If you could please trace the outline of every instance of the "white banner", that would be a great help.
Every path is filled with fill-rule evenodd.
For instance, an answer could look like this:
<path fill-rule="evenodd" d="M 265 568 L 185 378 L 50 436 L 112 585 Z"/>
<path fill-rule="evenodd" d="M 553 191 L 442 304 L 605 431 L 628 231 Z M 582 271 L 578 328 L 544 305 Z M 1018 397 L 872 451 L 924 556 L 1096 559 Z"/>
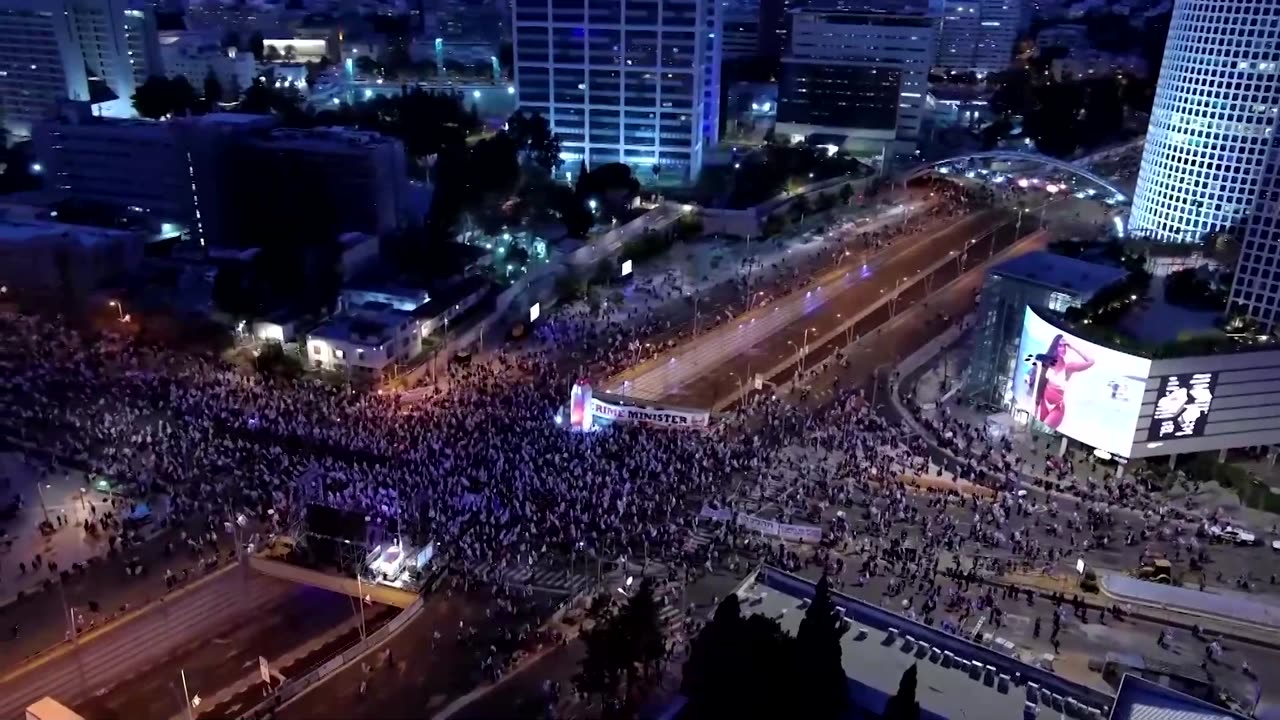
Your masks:
<path fill-rule="evenodd" d="M 817 543 L 821 541 L 822 537 L 822 528 L 814 526 L 782 524 L 778 526 L 779 536 L 786 540 L 798 541 L 804 543 Z"/>
<path fill-rule="evenodd" d="M 592 397 L 590 401 L 590 411 L 593 416 L 617 422 L 632 422 L 669 427 L 704 428 L 709 425 L 710 413 L 705 411 L 676 410 L 614 404 Z"/>
<path fill-rule="evenodd" d="M 778 535 L 778 522 L 749 515 L 739 515 L 737 521 L 739 525 L 748 529 L 769 535 Z"/>
<path fill-rule="evenodd" d="M 822 528 L 815 526 L 785 524 L 751 515 L 739 514 L 736 517 L 736 524 L 749 530 L 791 541 L 796 541 L 804 543 L 819 543 L 822 538 Z M 720 522 L 729 521 L 732 515 L 731 511 L 726 508 L 717 509 L 705 506 L 700 511 L 701 517 Z"/>

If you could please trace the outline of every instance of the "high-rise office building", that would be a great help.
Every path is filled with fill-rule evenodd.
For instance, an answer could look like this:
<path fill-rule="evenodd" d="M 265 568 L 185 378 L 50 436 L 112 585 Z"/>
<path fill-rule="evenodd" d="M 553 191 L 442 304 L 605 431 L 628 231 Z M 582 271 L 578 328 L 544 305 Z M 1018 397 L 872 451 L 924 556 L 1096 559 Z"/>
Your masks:
<path fill-rule="evenodd" d="M 926 13 L 798 10 L 791 13 L 790 49 L 783 59 L 776 130 L 777 135 L 801 141 L 824 135 L 820 142 L 838 145 L 858 155 L 883 157 L 914 151 L 922 123 L 933 47 L 933 22 Z"/>
<path fill-rule="evenodd" d="M 682 181 L 695 178 L 701 168 L 704 149 L 718 141 L 719 70 L 721 49 L 721 17 L 713 0 L 515 0 L 513 37 L 518 95 L 521 110 L 543 114 L 561 138 L 566 171 L 575 172 L 581 161 L 592 167 L 617 161 L 629 165 L 642 180 Z"/>
<path fill-rule="evenodd" d="M 1016 40 L 1023 17 L 1022 0 L 932 0 L 931 8 L 937 19 L 937 44 L 935 68 L 944 72 L 973 72 L 981 76 L 1006 69 L 1011 61 Z"/>
<path fill-rule="evenodd" d="M 1275 36 L 1280 19 L 1280 0 L 1181 0 L 1175 3 L 1129 222 L 1129 230 L 1166 242 L 1194 242 L 1211 232 L 1232 229 L 1245 221 L 1264 187 L 1269 191 L 1275 162 L 1270 159 L 1280 104 L 1280 55 Z M 1256 291 L 1245 288 L 1243 274 L 1238 272 L 1236 293 L 1241 302 L 1251 303 Z M 1246 247 L 1241 263 L 1247 267 L 1267 256 Z"/>
<path fill-rule="evenodd" d="M 761 5 L 757 2 L 720 0 L 720 9 L 723 15 L 722 28 L 723 35 L 722 50 L 722 60 L 727 61 L 757 57 L 762 54 L 761 37 Z"/>
<path fill-rule="evenodd" d="M 113 116 L 132 116 L 131 98 L 137 86 L 152 72 L 158 72 L 158 41 L 152 10 L 130 9 L 124 0 L 0 0 L 0 108 L 5 129 L 14 137 L 28 137 L 35 123 L 53 112 L 59 100 L 95 101 L 98 113 Z M 94 93 L 91 82 L 102 82 L 102 91 Z"/>

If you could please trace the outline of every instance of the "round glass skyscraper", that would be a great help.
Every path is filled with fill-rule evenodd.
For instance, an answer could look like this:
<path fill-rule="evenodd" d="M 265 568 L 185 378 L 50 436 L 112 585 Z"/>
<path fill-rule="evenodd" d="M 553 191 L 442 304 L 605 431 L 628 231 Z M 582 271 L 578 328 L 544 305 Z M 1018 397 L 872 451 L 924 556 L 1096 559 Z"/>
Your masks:
<path fill-rule="evenodd" d="M 1129 223 L 1130 232 L 1166 242 L 1197 242 L 1205 233 L 1240 227 L 1249 216 L 1265 176 L 1276 171 L 1266 166 L 1280 101 L 1280 0 L 1176 0 L 1174 8 Z"/>

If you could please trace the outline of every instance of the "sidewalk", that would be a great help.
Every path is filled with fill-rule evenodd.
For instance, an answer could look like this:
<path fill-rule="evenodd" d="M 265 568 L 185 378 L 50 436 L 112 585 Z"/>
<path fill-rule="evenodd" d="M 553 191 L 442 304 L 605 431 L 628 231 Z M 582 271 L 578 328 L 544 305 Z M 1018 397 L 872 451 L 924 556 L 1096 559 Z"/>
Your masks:
<path fill-rule="evenodd" d="M 1025 590 L 1030 590 L 1040 597 L 1049 598 L 1055 591 L 1063 596 L 1065 605 L 1074 595 L 1079 595 L 1084 605 L 1092 610 L 1109 609 L 1119 604 L 1128 616 L 1179 629 L 1191 630 L 1197 625 L 1210 635 L 1217 635 L 1234 641 L 1280 651 L 1280 630 L 1241 623 L 1224 618 L 1177 612 L 1154 606 L 1135 603 L 1109 595 L 1104 591 L 1094 594 L 1084 593 L 1079 587 L 1077 578 L 1072 576 L 1053 576 L 1040 573 L 1007 573 L 997 578 L 979 576 L 979 582 L 1002 587 L 1012 586 Z"/>
<path fill-rule="evenodd" d="M 33 566 L 35 556 L 39 554 L 45 567 L 54 562 L 59 569 L 71 570 L 76 563 L 84 564 L 107 556 L 109 545 L 104 532 L 94 537 L 83 530 L 84 520 L 96 521 L 102 513 L 115 512 L 118 517 L 128 517 L 131 505 L 113 509 L 110 495 L 93 485 L 82 471 L 63 468 L 47 476 L 33 464 L 25 461 L 20 453 L 0 452 L 0 477 L 7 481 L 7 492 L 21 498 L 22 506 L 15 517 L 3 523 L 3 543 L 0 547 L 0 607 L 9 604 L 22 595 L 37 591 L 50 575 L 47 570 L 36 571 Z M 167 502 L 158 502 L 151 509 L 152 521 L 137 532 L 144 543 L 159 533 L 159 525 L 167 513 Z M 47 518 L 57 529 L 47 536 L 40 531 L 39 524 Z"/>

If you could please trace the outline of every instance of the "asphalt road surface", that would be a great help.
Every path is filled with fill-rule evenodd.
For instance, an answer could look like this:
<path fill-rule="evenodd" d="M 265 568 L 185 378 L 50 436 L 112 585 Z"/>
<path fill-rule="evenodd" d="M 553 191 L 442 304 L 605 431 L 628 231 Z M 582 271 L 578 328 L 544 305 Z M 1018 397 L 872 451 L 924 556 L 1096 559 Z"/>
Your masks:
<path fill-rule="evenodd" d="M 475 654 L 482 650 L 478 643 L 460 643 L 456 636 L 461 623 L 484 626 L 490 605 L 487 596 L 475 593 L 469 595 L 439 593 L 428 599 L 422 612 L 389 641 L 392 665 L 388 667 L 379 651 L 329 678 L 277 712 L 277 720 L 387 720 L 430 717 L 451 699 L 468 691 L 477 684 Z M 360 686 L 366 680 L 366 694 L 361 697 Z"/>
<path fill-rule="evenodd" d="M 697 365 L 700 372 L 677 386 L 667 386 L 661 401 L 675 405 L 710 408 L 734 393 L 756 373 L 770 375 L 769 380 L 780 381 L 770 370 L 807 345 L 805 362 L 811 366 L 858 336 L 872 331 L 903 307 L 914 295 L 923 296 L 957 275 L 967 247 L 964 263 L 979 262 L 994 247 L 998 250 L 1011 244 L 1017 231 L 1034 229 L 1034 223 L 1019 224 L 1007 213 L 994 210 L 970 215 L 936 234 L 897 244 L 867 264 L 840 268 L 815 282 L 815 287 L 802 289 L 766 307 L 758 309 L 674 352 L 675 364 Z M 786 326 L 766 333 L 748 333 L 751 324 L 781 313 L 786 315 Z M 823 339 L 851 318 L 863 315 L 850 329 L 823 343 Z M 931 281 L 922 272 L 951 256 L 957 260 L 944 266 Z M 645 373 L 662 374 L 664 359 L 660 360 Z M 901 298 L 863 314 L 897 292 Z M 816 299 L 824 290 L 829 295 L 823 300 Z M 634 384 L 644 383 L 644 376 L 636 377 Z M 845 280 L 846 273 L 857 273 Z"/>
<path fill-rule="evenodd" d="M 68 646 L 0 679 L 0 718 L 10 718 L 42 696 L 52 696 L 71 706 L 128 679 L 195 642 L 202 641 L 233 624 L 246 614 L 251 615 L 278 603 L 297 588 L 292 584 L 271 578 L 248 574 L 245 568 L 233 567 L 197 586 L 170 597 L 133 621 L 114 625 L 86 635 L 77 647 Z"/>
<path fill-rule="evenodd" d="M 188 692 L 207 699 L 220 690 L 234 685 L 245 678 L 258 676 L 258 657 L 264 657 L 276 668 L 276 660 L 312 639 L 353 619 L 353 608 L 349 597 L 319 589 L 296 586 L 272 605 L 257 610 L 214 636 L 201 638 L 198 642 L 147 668 L 140 668 L 131 680 L 75 706 L 75 710 L 89 720 L 131 720 L 139 718 L 167 719 L 181 714 L 185 706 L 180 670 L 185 672 Z"/>

